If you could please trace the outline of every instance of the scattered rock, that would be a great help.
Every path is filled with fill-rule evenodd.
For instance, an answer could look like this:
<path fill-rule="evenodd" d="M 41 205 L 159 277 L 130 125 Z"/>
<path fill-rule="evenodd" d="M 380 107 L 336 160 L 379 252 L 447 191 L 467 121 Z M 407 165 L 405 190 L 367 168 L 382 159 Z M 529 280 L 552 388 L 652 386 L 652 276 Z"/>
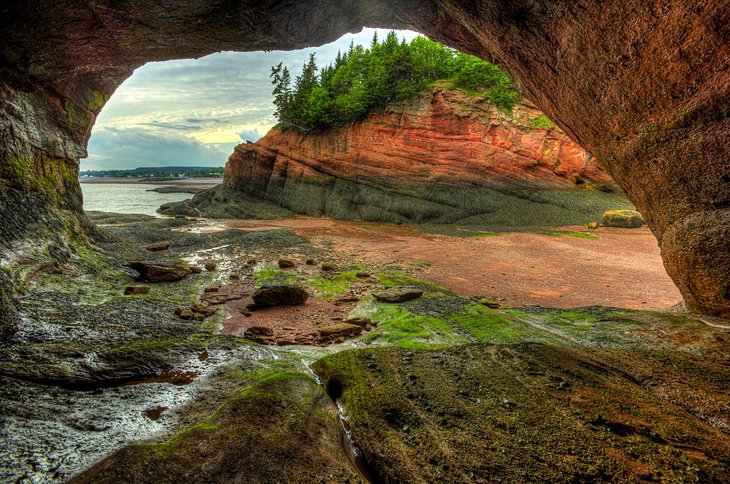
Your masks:
<path fill-rule="evenodd" d="M 154 243 L 147 246 L 146 250 L 155 252 L 157 251 L 161 251 L 169 249 L 171 243 L 167 242 L 157 242 L 159 243 Z"/>
<path fill-rule="evenodd" d="M 255 259 L 250 259 L 247 261 L 247 265 L 255 265 L 257 262 L 257 260 Z"/>
<path fill-rule="evenodd" d="M 358 302 L 361 298 L 358 296 L 341 296 L 336 298 L 335 297 L 334 304 L 336 305 L 340 305 L 342 304 Z"/>
<path fill-rule="evenodd" d="M 150 287 L 145 285 L 135 285 L 133 286 L 127 286 L 124 290 L 124 295 L 145 295 L 150 293 Z"/>
<path fill-rule="evenodd" d="M 255 304 L 259 306 L 297 305 L 302 304 L 308 299 L 309 295 L 302 287 L 295 285 L 278 285 L 274 286 L 262 287 L 255 291 L 252 297 Z"/>
<path fill-rule="evenodd" d="M 207 351 L 207 349 L 204 349 L 198 356 L 199 361 L 205 361 L 208 359 L 209 355 L 209 354 Z"/>
<path fill-rule="evenodd" d="M 636 228 L 641 227 L 644 223 L 643 217 L 638 211 L 630 210 L 613 210 L 604 212 L 601 223 L 602 226 L 609 227 L 632 228 Z"/>
<path fill-rule="evenodd" d="M 291 260 L 282 258 L 278 260 L 278 264 L 279 268 L 290 268 L 295 267 L 295 263 Z"/>
<path fill-rule="evenodd" d="M 238 280 L 240 279 L 240 275 L 236 273 L 233 273 L 229 275 L 230 280 Z"/>
<path fill-rule="evenodd" d="M 190 272 L 195 274 L 199 274 L 202 273 L 202 268 L 198 266 L 191 266 L 190 268 Z"/>
<path fill-rule="evenodd" d="M 321 270 L 327 272 L 335 272 L 339 270 L 339 268 L 337 264 L 331 263 L 323 263 L 321 266 Z"/>
<path fill-rule="evenodd" d="M 224 304 L 228 300 L 226 294 L 219 294 L 210 293 L 203 295 L 201 299 L 202 301 L 212 305 L 217 305 Z"/>
<path fill-rule="evenodd" d="M 312 258 L 308 259 L 307 259 L 305 263 L 308 265 L 313 266 L 317 264 L 315 259 L 310 259 Z"/>
<path fill-rule="evenodd" d="M 598 222 L 594 222 L 596 221 L 585 224 L 585 227 L 588 229 L 592 229 L 592 230 L 600 228 Z"/>
<path fill-rule="evenodd" d="M 343 322 L 347 324 L 356 325 L 365 328 L 370 325 L 374 326 L 377 324 L 373 322 L 368 318 L 363 316 L 355 316 L 357 317 L 348 318 Z"/>
<path fill-rule="evenodd" d="M 205 301 L 200 301 L 202 302 L 197 302 L 193 303 L 190 307 L 193 312 L 204 315 L 206 317 L 213 315 L 217 310 L 217 308 L 210 306 L 210 304 Z"/>
<path fill-rule="evenodd" d="M 214 261 L 205 261 L 204 266 L 207 271 L 213 271 L 216 269 L 217 265 Z"/>
<path fill-rule="evenodd" d="M 335 340 L 339 338 L 345 338 L 357 336 L 361 334 L 363 329 L 361 326 L 345 323 L 339 323 L 322 328 L 318 331 L 320 339 L 324 342 Z"/>
<path fill-rule="evenodd" d="M 361 271 L 356 273 L 356 277 L 359 278 L 366 279 L 371 277 L 371 273 L 365 271 Z"/>
<path fill-rule="evenodd" d="M 189 307 L 179 306 L 175 309 L 175 314 L 179 317 L 184 320 L 192 320 L 193 318 L 193 313 L 192 311 Z"/>
<path fill-rule="evenodd" d="M 275 342 L 273 329 L 263 326 L 254 326 L 245 330 L 244 334 L 244 338 L 248 339 L 255 342 L 263 344 L 272 344 Z"/>
<path fill-rule="evenodd" d="M 202 321 L 206 318 L 214 314 L 217 310 L 217 308 L 211 307 L 205 300 L 200 302 L 197 302 L 188 307 L 184 306 L 178 306 L 175 310 L 175 314 L 184 320 L 189 320 Z"/>
<path fill-rule="evenodd" d="M 239 312 L 246 317 L 250 317 L 252 316 L 252 312 L 249 310 L 245 308 L 241 308 L 240 307 Z"/>
<path fill-rule="evenodd" d="M 214 282 L 204 288 L 204 293 L 208 293 L 217 292 L 220 290 L 221 286 L 222 285 L 218 282 Z"/>
<path fill-rule="evenodd" d="M 152 282 L 172 282 L 184 279 L 190 272 L 188 268 L 181 265 L 175 265 L 149 261 L 137 261 L 126 265 L 140 273 L 140 279 Z"/>
<path fill-rule="evenodd" d="M 421 297 L 423 294 L 423 290 L 412 287 L 404 286 L 371 293 L 379 301 L 396 303 L 403 302 Z"/>

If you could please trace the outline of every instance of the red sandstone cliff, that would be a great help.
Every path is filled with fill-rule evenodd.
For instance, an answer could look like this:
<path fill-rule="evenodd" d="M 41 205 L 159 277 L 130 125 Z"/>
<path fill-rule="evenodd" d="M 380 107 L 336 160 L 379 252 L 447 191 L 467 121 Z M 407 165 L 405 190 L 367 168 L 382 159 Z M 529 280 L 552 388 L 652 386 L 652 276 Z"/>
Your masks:
<path fill-rule="evenodd" d="M 389 188 L 418 184 L 474 185 L 495 188 L 553 188 L 568 189 L 584 183 L 607 189 L 615 187 L 612 179 L 590 156 L 557 128 L 541 129 L 532 125 L 541 114 L 536 108 L 526 105 L 516 107 L 510 117 L 485 101 L 472 99 L 459 91 L 437 87 L 424 93 L 403 106 L 394 106 L 381 114 L 372 114 L 363 121 L 332 132 L 303 136 L 297 133 L 272 130 L 258 142 L 239 145 L 230 157 L 226 169 L 226 184 L 235 186 L 268 179 L 331 176 L 366 182 L 373 178 Z"/>
<path fill-rule="evenodd" d="M 272 129 L 261 141 L 238 145 L 227 162 L 225 185 L 240 194 L 267 201 L 301 214 L 347 219 L 391 221 L 515 225 L 563 225 L 584 223 L 598 217 L 603 209 L 616 207 L 618 195 L 602 193 L 615 190 L 613 179 L 587 153 L 556 128 L 533 106 L 522 104 L 508 114 L 486 102 L 439 83 L 402 104 L 392 105 L 382 112 L 370 114 L 366 119 L 336 130 L 308 135 Z M 224 196 L 219 192 L 198 196 L 182 210 L 162 208 L 163 213 L 188 213 L 215 216 L 208 207 L 219 213 L 222 204 L 247 206 L 251 197 L 232 201 L 230 194 Z"/>

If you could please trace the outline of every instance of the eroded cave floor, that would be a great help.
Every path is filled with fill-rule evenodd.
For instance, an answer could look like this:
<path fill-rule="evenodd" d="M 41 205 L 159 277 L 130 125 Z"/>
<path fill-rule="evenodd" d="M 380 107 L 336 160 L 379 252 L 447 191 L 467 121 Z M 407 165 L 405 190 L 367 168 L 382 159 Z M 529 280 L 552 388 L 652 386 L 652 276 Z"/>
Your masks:
<path fill-rule="evenodd" d="M 111 235 L 95 252 L 84 252 L 55 271 L 16 268 L 15 277 L 28 279 L 23 305 L 23 327 L 9 344 L 1 347 L 0 377 L 4 446 L 0 455 L 1 480 L 37 482 L 72 479 L 78 482 L 355 482 L 367 480 L 393 482 L 574 481 L 681 481 L 724 482 L 730 474 L 730 334 L 726 326 L 711 326 L 683 313 L 594 307 L 559 309 L 504 306 L 490 299 L 467 299 L 425 279 L 419 264 L 365 264 L 286 230 L 205 232 L 205 226 L 192 221 L 95 214 Z M 278 280 L 303 283 L 312 296 L 304 306 L 279 309 L 276 318 L 264 311 L 242 316 L 240 298 L 220 303 L 216 314 L 200 322 L 175 317 L 174 307 L 200 299 L 213 282 L 241 291 Z M 333 345 L 262 345 L 243 339 L 233 325 L 265 325 L 291 310 L 290 323 L 312 330 L 355 316 L 371 319 L 371 330 Z M 122 268 L 124 260 L 142 256 L 163 261 L 217 262 L 215 271 L 192 274 L 180 282 L 150 284 L 149 295 L 121 296 L 124 287 L 133 282 L 133 272 Z M 423 297 L 402 303 L 379 302 L 369 295 L 374 290 L 407 285 L 422 289 Z M 139 248 L 163 240 L 171 241 L 169 252 L 149 254 Z M 303 263 L 306 258 L 338 264 L 337 271 L 321 271 Z M 282 256 L 296 261 L 295 269 L 279 269 L 275 262 Z"/>

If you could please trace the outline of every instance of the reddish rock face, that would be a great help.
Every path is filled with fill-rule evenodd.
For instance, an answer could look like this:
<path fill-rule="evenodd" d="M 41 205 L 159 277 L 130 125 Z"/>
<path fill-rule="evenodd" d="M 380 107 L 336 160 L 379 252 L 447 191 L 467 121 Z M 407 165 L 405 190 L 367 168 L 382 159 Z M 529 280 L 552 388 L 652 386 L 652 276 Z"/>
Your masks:
<path fill-rule="evenodd" d="M 527 225 L 537 204 L 529 199 L 541 191 L 575 191 L 575 205 L 584 205 L 571 211 L 551 204 L 551 218 L 542 222 L 551 225 L 583 224 L 601 215 L 594 212 L 597 195 L 585 193 L 597 189 L 609 191 L 617 187 L 608 174 L 583 150 L 558 129 L 537 129 L 530 124 L 542 114 L 534 106 L 520 105 L 508 114 L 478 98 L 470 97 L 442 83 L 401 104 L 394 105 L 363 120 L 333 131 L 309 135 L 273 130 L 256 143 L 247 143 L 237 146 L 227 163 L 225 185 L 273 202 L 299 213 L 347 219 L 450 223 L 468 220 L 474 223 L 501 220 L 503 225 Z M 512 205 L 514 214 L 506 215 L 505 205 Z M 616 202 L 614 197 L 607 197 L 606 205 Z"/>
<path fill-rule="evenodd" d="M 659 240 L 668 273 L 677 284 L 691 309 L 708 314 L 730 317 L 730 137 L 730 59 L 730 9 L 725 0 L 613 0 L 609 1 L 495 0 L 332 0 L 289 2 L 266 0 L 232 2 L 192 0 L 160 2 L 154 0 L 86 1 L 19 0 L 0 7 L 0 233 L 3 250 L 44 231 L 33 227 L 40 218 L 45 226 L 71 227 L 84 232 L 80 190 L 74 178 L 96 115 L 115 88 L 139 66 L 148 61 L 192 57 L 223 50 L 288 49 L 321 44 L 364 25 L 418 30 L 455 48 L 495 61 L 509 72 L 527 96 L 576 142 L 594 154 L 636 205 Z M 2 282 L 0 301 L 8 300 L 6 283 Z"/>
<path fill-rule="evenodd" d="M 304 136 L 298 133 L 273 130 L 256 143 L 240 144 L 229 159 L 226 168 L 226 184 L 232 187 L 246 187 L 259 182 L 279 184 L 282 177 L 295 182 L 302 178 L 343 177 L 352 180 L 377 180 L 380 185 L 395 189 L 413 185 L 431 188 L 486 187 L 497 189 L 573 189 L 585 184 L 609 190 L 617 186 L 593 158 L 557 128 L 546 130 L 531 127 L 530 122 L 542 113 L 529 105 L 517 106 L 510 116 L 482 100 L 473 100 L 459 91 L 436 88 L 427 91 L 402 106 L 391 106 L 384 114 L 374 113 L 363 121 L 335 131 Z"/>

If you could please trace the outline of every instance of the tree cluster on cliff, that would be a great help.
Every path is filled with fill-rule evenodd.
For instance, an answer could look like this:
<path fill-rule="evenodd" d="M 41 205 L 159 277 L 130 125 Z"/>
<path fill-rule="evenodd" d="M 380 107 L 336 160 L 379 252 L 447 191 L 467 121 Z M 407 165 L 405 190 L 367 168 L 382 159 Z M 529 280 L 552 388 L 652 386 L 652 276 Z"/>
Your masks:
<path fill-rule="evenodd" d="M 319 69 L 316 63 L 315 54 L 311 54 L 300 75 L 292 80 L 290 70 L 281 63 L 272 68 L 271 74 L 278 129 L 307 132 L 340 126 L 361 118 L 372 110 L 403 100 L 437 80 L 451 80 L 455 87 L 482 94 L 498 107 L 509 110 L 519 101 L 519 94 L 507 76 L 492 64 L 467 54 L 461 53 L 423 37 L 417 37 L 409 43 L 398 39 L 393 31 L 381 42 L 375 33 L 369 49 L 352 43 L 347 52 L 338 54 L 334 62 Z"/>

